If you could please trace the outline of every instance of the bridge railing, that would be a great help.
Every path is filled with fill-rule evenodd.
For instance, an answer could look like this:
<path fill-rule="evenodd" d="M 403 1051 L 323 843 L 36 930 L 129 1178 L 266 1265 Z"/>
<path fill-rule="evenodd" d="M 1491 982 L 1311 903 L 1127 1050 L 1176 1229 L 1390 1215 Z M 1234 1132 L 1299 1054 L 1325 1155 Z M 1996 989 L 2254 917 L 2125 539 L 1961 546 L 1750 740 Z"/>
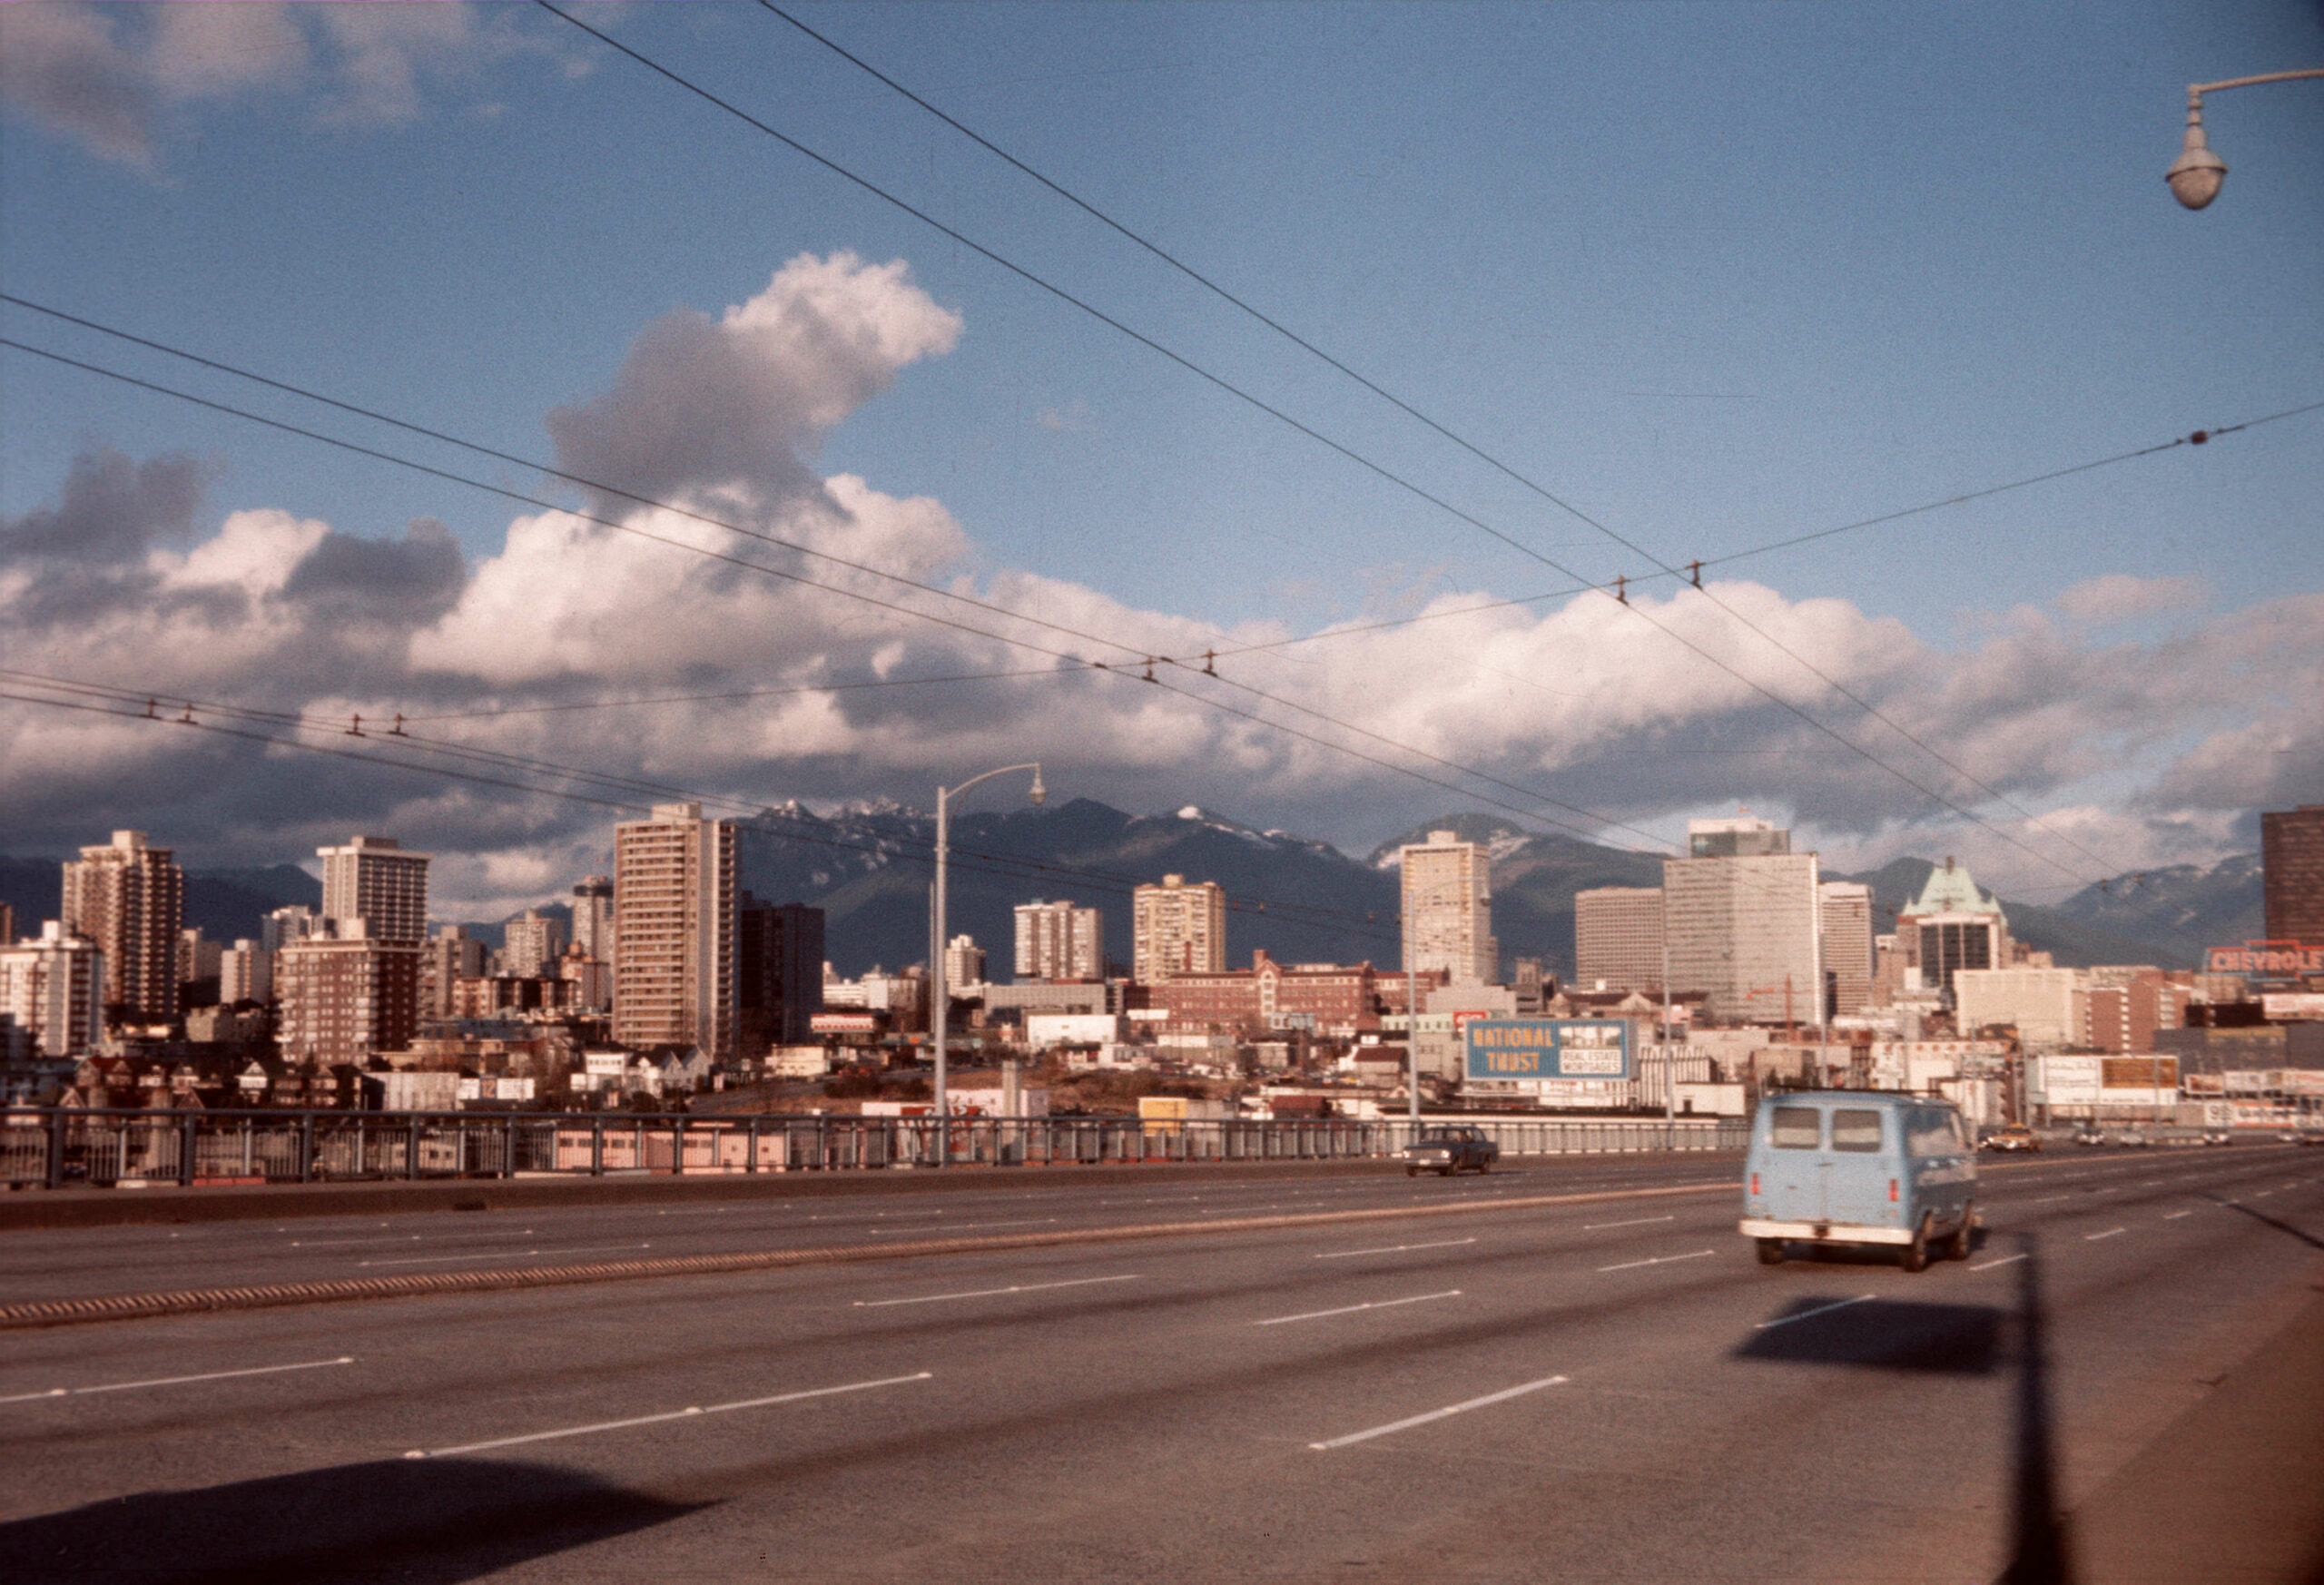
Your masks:
<path fill-rule="evenodd" d="M 0 1111 L 0 1182 L 11 1186 L 201 1185 L 551 1176 L 698 1175 L 923 1167 L 1353 1159 L 1393 1157 L 1412 1137 L 1409 1120 L 1143 1119 L 1133 1117 L 969 1117 L 741 1115 L 19 1108 Z M 1475 1127 L 1499 1141 L 1504 1157 L 1740 1149 L 1748 1143 L 1743 1119 L 1568 1119 L 1458 1117 L 1421 1120 Z"/>

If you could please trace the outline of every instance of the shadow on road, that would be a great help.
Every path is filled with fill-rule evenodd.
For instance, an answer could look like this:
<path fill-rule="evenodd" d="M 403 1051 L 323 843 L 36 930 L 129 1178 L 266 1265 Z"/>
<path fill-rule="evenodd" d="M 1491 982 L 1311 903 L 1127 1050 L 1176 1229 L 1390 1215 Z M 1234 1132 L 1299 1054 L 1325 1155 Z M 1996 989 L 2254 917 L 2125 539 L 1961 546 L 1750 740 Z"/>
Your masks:
<path fill-rule="evenodd" d="M 2258 1211 L 2249 1205 L 2229 1200 L 2215 1195 L 2201 1196 L 2224 1209 L 2237 1213 L 2286 1234 L 2315 1248 L 2324 1249 L 2324 1241 L 2289 1223 Z"/>
<path fill-rule="evenodd" d="M 208 1488 L 148 1493 L 0 1525 L 0 1578 L 132 1585 L 167 1580 L 176 1585 L 261 1585 L 324 1580 L 446 1585 L 675 1519 L 701 1505 L 666 1502 L 560 1469 L 459 1459 L 398 1460 L 337 1467 Z"/>

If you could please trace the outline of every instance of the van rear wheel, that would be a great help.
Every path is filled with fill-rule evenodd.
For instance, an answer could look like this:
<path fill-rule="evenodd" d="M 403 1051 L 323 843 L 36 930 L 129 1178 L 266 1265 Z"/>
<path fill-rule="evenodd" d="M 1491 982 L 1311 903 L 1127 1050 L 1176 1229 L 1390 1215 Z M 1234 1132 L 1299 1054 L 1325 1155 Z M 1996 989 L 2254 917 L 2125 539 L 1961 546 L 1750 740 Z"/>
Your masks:
<path fill-rule="evenodd" d="M 1973 1251 L 1974 1219 L 1974 1208 L 1973 1203 L 1964 1206 L 1960 1224 L 1946 1241 L 1944 1249 L 1944 1255 L 1946 1260 L 1962 1261 L 1968 1259 Z"/>
<path fill-rule="evenodd" d="M 1919 1273 L 1925 1271 L 1929 1262 L 1928 1243 L 1928 1222 L 1925 1217 L 1915 1229 L 1910 1242 L 1904 1247 L 1901 1262 L 1903 1270 L 1908 1273 Z"/>
<path fill-rule="evenodd" d="M 1782 1240 L 1772 1238 L 1761 1238 L 1757 1241 L 1757 1253 L 1759 1265 L 1773 1265 L 1783 1264 L 1786 1258 L 1786 1249 Z"/>

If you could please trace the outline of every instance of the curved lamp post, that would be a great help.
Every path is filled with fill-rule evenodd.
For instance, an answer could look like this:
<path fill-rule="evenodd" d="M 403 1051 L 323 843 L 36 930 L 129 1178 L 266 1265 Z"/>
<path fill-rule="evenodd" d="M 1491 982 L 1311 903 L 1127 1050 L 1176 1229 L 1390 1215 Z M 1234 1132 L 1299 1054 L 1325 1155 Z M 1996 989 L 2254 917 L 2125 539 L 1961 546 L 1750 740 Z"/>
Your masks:
<path fill-rule="evenodd" d="M 934 1108 L 940 1141 L 939 1164 L 949 1166 L 950 1154 L 947 1082 L 949 995 L 944 959 L 948 941 L 949 804 L 953 798 L 985 781 L 1018 771 L 1030 770 L 1033 776 L 1029 796 L 1035 806 L 1044 804 L 1046 797 L 1039 764 L 1036 762 L 1002 767 L 974 777 L 953 787 L 938 789 L 933 919 L 935 936 L 931 956 L 931 1022 L 934 1039 Z"/>
<path fill-rule="evenodd" d="M 2177 200 L 2189 210 L 2202 210 L 2216 198 L 2229 167 L 2208 145 L 2202 121 L 2202 95 L 2230 88 L 2301 79 L 2324 78 L 2324 68 L 2314 68 L 2190 85 L 2188 118 L 2182 151 L 2164 177 Z"/>

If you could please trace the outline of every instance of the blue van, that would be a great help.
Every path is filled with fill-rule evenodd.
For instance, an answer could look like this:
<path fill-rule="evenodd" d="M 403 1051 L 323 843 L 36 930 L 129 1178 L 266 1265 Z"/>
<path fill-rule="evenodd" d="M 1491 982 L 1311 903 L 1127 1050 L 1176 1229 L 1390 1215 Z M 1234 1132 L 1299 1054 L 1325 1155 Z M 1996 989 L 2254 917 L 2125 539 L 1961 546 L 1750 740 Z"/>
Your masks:
<path fill-rule="evenodd" d="M 1923 1271 L 1935 1247 L 1950 1259 L 1967 1258 L 1975 1225 L 1975 1155 L 1956 1107 L 1943 1099 L 1884 1092 L 1813 1091 L 1763 1096 L 1754 1120 L 1747 1161 L 1742 1234 L 1757 1240 L 1759 1260 L 1771 1265 L 1784 1261 L 1788 1242 L 1899 1246 L 1905 1271 Z"/>

